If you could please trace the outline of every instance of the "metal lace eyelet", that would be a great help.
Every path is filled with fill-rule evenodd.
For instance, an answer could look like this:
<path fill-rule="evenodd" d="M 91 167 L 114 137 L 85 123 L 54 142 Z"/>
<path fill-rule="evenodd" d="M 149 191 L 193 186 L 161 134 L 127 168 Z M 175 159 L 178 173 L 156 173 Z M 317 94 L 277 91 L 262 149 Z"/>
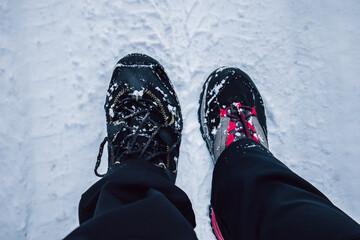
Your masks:
<path fill-rule="evenodd" d="M 162 162 L 161 162 L 157 164 L 158 166 L 164 169 L 166 169 L 166 165 Z"/>

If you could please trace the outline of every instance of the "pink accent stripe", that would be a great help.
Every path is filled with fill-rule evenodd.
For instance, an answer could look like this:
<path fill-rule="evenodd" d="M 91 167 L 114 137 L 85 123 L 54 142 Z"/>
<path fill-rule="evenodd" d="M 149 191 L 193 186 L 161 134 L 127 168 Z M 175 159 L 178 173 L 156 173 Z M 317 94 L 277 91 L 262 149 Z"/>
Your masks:
<path fill-rule="evenodd" d="M 211 220 L 212 225 L 216 238 L 219 240 L 224 240 L 223 236 L 222 235 L 216 220 L 214 211 L 212 209 Z"/>
<path fill-rule="evenodd" d="M 228 134 L 227 139 L 226 146 L 229 146 L 235 139 L 233 135 L 232 134 Z"/>
<path fill-rule="evenodd" d="M 257 116 L 257 114 L 254 106 L 252 109 L 252 114 L 255 116 Z"/>
<path fill-rule="evenodd" d="M 257 136 L 253 135 L 252 134 L 253 140 L 254 140 L 258 142 L 259 143 L 261 142 L 255 137 Z"/>
<path fill-rule="evenodd" d="M 236 126 L 235 122 L 231 122 L 230 120 L 229 124 L 228 133 L 230 133 L 232 131 L 236 128 Z"/>
<path fill-rule="evenodd" d="M 220 115 L 222 115 L 219 117 L 223 117 L 227 115 L 227 111 L 224 109 L 220 109 L 221 113 Z"/>
<path fill-rule="evenodd" d="M 228 134 L 227 139 L 226 146 L 228 146 L 235 140 L 234 135 L 230 134 L 230 132 L 234 130 L 236 128 L 236 124 L 235 123 L 230 121 L 229 123 Z"/>
<path fill-rule="evenodd" d="M 246 122 L 248 123 L 248 127 L 254 132 L 256 132 L 253 126 L 250 122 Z"/>

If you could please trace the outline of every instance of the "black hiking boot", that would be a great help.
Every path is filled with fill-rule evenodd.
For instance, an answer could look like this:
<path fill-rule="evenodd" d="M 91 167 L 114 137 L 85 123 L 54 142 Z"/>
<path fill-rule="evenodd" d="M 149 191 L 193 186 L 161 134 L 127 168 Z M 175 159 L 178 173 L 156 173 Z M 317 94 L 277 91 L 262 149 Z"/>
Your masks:
<path fill-rule="evenodd" d="M 264 107 L 262 98 L 254 83 L 246 73 L 237 68 L 219 68 L 210 74 L 203 86 L 203 90 L 200 96 L 200 105 L 198 113 L 201 133 L 206 143 L 215 164 L 223 150 L 233 142 L 242 139 L 252 139 L 260 143 L 268 149 L 266 120 Z"/>
<path fill-rule="evenodd" d="M 177 171 L 177 163 L 181 138 L 182 124 L 182 117 L 179 102 L 172 85 L 161 64 L 149 56 L 142 54 L 129 54 L 118 61 L 113 73 L 106 98 L 105 106 L 107 129 L 107 136 L 101 144 L 95 168 L 95 174 L 100 177 L 105 175 L 99 174 L 97 170 L 100 165 L 102 153 L 105 143 L 108 142 L 108 172 L 125 161 L 131 161 L 131 159 L 142 159 L 162 168 L 168 175 L 171 181 L 175 182 Z"/>

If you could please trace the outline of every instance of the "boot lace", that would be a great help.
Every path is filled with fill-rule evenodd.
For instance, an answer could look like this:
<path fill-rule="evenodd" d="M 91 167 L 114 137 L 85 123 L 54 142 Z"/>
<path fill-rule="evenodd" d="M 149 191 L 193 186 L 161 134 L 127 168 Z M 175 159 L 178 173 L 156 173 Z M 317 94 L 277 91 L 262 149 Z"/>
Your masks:
<path fill-rule="evenodd" d="M 100 145 L 94 171 L 97 177 L 102 177 L 107 174 L 100 174 L 98 171 L 101 161 L 104 147 L 107 141 L 109 152 L 109 161 L 108 170 L 110 170 L 112 166 L 118 164 L 125 159 L 131 156 L 134 156 L 138 158 L 145 158 L 145 161 L 150 161 L 163 168 L 167 167 L 162 161 L 154 162 L 158 157 L 172 153 L 180 143 L 180 138 L 170 147 L 163 151 L 164 146 L 159 143 L 160 138 L 158 136 L 161 129 L 169 129 L 169 125 L 163 123 L 159 123 L 153 120 L 151 116 L 161 115 L 161 113 L 157 107 L 156 103 L 146 99 L 139 100 L 135 100 L 132 98 L 127 98 L 118 102 L 113 112 L 117 115 L 118 120 L 109 123 L 117 126 L 121 125 L 118 132 L 114 134 L 112 139 L 106 136 Z M 176 129 L 170 128 L 176 134 L 180 134 Z M 128 107 L 130 106 L 138 106 L 136 107 Z M 136 119 L 133 123 L 134 117 Z"/>
<path fill-rule="evenodd" d="M 236 102 L 224 109 L 220 109 L 221 111 L 221 117 L 225 117 L 226 116 L 236 120 L 230 121 L 230 125 L 228 130 L 229 136 L 227 144 L 227 146 L 232 142 L 235 140 L 236 133 L 240 133 L 242 132 L 245 134 L 246 138 L 256 140 L 254 141 L 260 142 L 254 134 L 256 133 L 254 126 L 249 122 L 250 117 L 253 116 L 257 116 L 256 112 L 255 107 L 253 107 L 245 106 L 238 102 Z M 238 127 L 238 122 L 240 122 L 242 127 Z"/>

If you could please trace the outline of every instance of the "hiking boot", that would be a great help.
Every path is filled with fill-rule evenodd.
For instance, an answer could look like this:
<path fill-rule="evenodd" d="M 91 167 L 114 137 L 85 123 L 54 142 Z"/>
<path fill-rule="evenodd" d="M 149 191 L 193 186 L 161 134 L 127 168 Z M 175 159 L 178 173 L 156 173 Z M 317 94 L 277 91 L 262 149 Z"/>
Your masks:
<path fill-rule="evenodd" d="M 200 105 L 198 114 L 200 125 L 200 130 L 209 150 L 215 164 L 224 149 L 232 143 L 241 139 L 252 139 L 257 142 L 268 148 L 266 120 L 264 107 L 262 98 L 254 83 L 246 73 L 237 68 L 219 68 L 210 74 L 203 86 L 203 90 L 200 96 Z"/>
<path fill-rule="evenodd" d="M 124 162 L 134 159 L 143 159 L 150 162 L 159 167 L 163 168 L 168 175 L 171 181 L 175 182 L 177 171 L 177 163 L 181 138 L 182 124 L 182 117 L 179 102 L 172 85 L 161 64 L 149 56 L 142 54 L 130 54 L 119 60 L 115 67 L 110 83 L 104 107 L 106 112 L 107 132 L 107 136 L 101 144 L 95 168 L 95 174 L 101 177 L 105 174 L 99 174 L 97 170 L 100 165 L 103 149 L 106 142 L 108 143 L 108 172 Z"/>

